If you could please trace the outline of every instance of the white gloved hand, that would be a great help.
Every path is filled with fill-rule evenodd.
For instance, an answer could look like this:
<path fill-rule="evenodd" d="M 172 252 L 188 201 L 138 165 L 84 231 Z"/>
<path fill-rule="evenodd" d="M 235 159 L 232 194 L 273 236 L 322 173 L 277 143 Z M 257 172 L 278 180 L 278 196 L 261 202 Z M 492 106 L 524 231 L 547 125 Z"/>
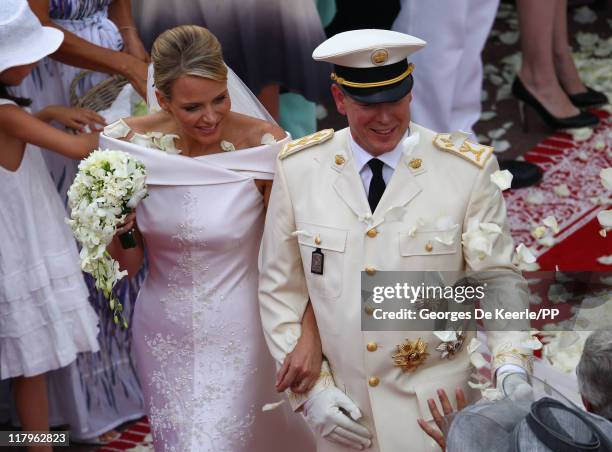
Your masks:
<path fill-rule="evenodd" d="M 524 372 L 509 371 L 511 372 L 503 372 L 497 376 L 497 387 L 500 389 L 504 396 L 516 401 L 523 400 L 533 400 L 534 396 L 533 393 L 533 389 L 529 382 L 527 374 Z"/>
<path fill-rule="evenodd" d="M 361 418 L 361 413 L 357 406 L 341 391 L 335 387 L 328 387 L 307 400 L 304 406 L 304 414 L 307 422 L 316 433 L 330 441 L 359 450 L 370 447 L 371 443 L 369 430 L 355 421 Z M 341 409 L 345 410 L 351 417 L 343 413 Z"/>

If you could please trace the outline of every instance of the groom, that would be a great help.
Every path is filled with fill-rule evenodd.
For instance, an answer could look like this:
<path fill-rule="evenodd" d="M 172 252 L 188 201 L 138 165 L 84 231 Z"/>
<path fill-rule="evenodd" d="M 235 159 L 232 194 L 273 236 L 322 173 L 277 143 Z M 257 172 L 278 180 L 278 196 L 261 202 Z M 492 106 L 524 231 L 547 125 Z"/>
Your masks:
<path fill-rule="evenodd" d="M 461 133 L 437 134 L 409 121 L 413 67 L 406 58 L 426 45 L 423 40 L 387 30 L 355 30 L 333 36 L 314 50 L 313 59 L 334 63 L 331 89 L 338 111 L 348 118 L 349 127 L 334 133 L 330 128 L 287 144 L 280 154 L 268 209 L 261 253 L 260 300 L 262 320 L 268 344 L 275 359 L 280 362 L 292 350 L 308 300 L 314 308 L 325 357 L 320 378 L 309 394 L 288 394 L 294 409 L 301 411 L 317 434 L 318 451 L 369 450 L 387 452 L 438 450 L 436 444 L 417 426 L 418 417 L 433 423 L 427 400 L 435 397 L 438 388 L 452 394 L 458 387 L 469 393 L 467 382 L 472 371 L 467 345 L 475 333 L 464 333 L 452 343 L 443 341 L 431 331 L 361 331 L 362 316 L 372 316 L 372 306 L 361 304 L 361 271 L 368 279 L 385 270 L 406 271 L 414 270 L 490 272 L 490 283 L 499 287 L 501 299 L 518 299 L 519 305 L 527 307 L 526 283 L 511 262 L 513 244 L 507 230 L 504 203 L 500 190 L 489 178 L 499 167 L 490 147 L 467 142 Z M 498 381 L 526 382 L 530 366 L 530 350 L 521 347 L 526 332 L 488 332 L 488 344 L 492 352 L 492 370 Z M 480 223 L 498 231 L 485 255 L 461 243 L 462 233 L 478 234 Z M 410 352 L 397 359 L 399 350 Z M 454 353 L 441 353 L 451 347 Z"/>

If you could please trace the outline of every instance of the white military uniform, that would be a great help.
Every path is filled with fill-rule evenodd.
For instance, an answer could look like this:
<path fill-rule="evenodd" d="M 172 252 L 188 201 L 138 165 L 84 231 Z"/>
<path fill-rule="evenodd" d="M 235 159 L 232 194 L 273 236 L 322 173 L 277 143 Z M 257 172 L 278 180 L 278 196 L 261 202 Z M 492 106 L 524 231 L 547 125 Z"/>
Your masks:
<path fill-rule="evenodd" d="M 506 225 L 506 212 L 500 189 L 490 181 L 491 174 L 499 168 L 491 148 L 467 143 L 454 145 L 448 134 L 439 135 L 414 123 L 409 127 L 413 145 L 404 149 L 376 210 L 371 212 L 351 147 L 349 128 L 336 132 L 326 130 L 288 144 L 279 156 L 276 174 L 268 209 L 261 253 L 260 300 L 264 331 L 273 356 L 280 363 L 291 350 L 300 332 L 300 323 L 309 298 L 314 309 L 326 361 L 317 385 L 305 396 L 290 394 L 290 400 L 296 410 L 308 398 L 330 385 L 336 385 L 360 408 L 363 415 L 360 421 L 373 435 L 372 451 L 389 452 L 440 450 L 416 423 L 418 417 L 433 421 L 426 403 L 439 387 L 445 389 L 452 400 L 455 387 L 461 387 L 469 394 L 467 382 L 472 372 L 466 345 L 474 333 L 467 334 L 464 345 L 453 359 L 443 359 L 436 348 L 441 342 L 432 332 L 369 332 L 361 330 L 361 316 L 365 315 L 361 297 L 360 272 L 424 270 L 465 271 L 504 270 L 493 276 L 510 298 L 517 296 L 527 306 L 526 284 L 511 262 L 513 244 Z M 505 362 L 529 368 L 529 351 L 519 345 L 527 334 L 516 332 L 490 332 L 487 337 L 494 356 L 493 371 Z M 494 241 L 491 255 L 482 259 L 462 247 L 461 234 L 478 222 L 495 223 L 505 231 Z M 397 346 L 408 340 L 414 345 L 419 337 L 427 346 L 427 354 L 420 350 L 415 370 L 406 372 L 395 366 L 392 358 Z M 318 247 L 324 254 L 323 275 L 311 273 L 311 255 Z M 441 216 L 447 217 L 455 228 L 444 231 L 416 225 L 432 224 Z M 347 447 L 318 438 L 318 451 L 349 451 Z M 446 232 L 456 233 L 451 245 L 434 240 Z"/>
<path fill-rule="evenodd" d="M 417 36 L 427 41 L 427 47 L 412 57 L 412 61 L 415 65 L 415 91 L 411 107 L 411 113 L 414 121 L 434 130 L 463 130 L 471 132 L 481 113 L 481 94 L 483 82 L 483 71 L 481 53 L 492 26 L 500 0 L 402 0 L 400 12 L 393 25 L 393 30 Z"/>

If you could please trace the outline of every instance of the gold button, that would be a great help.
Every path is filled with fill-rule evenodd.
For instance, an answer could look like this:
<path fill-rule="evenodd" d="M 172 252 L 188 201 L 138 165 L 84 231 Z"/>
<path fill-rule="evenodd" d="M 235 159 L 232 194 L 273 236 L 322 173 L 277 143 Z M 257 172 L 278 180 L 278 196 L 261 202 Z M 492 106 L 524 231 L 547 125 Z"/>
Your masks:
<path fill-rule="evenodd" d="M 369 275 L 374 275 L 376 273 L 376 269 L 372 266 L 367 266 L 365 269 L 366 273 Z"/>
<path fill-rule="evenodd" d="M 322 241 L 319 235 L 317 235 L 314 240 L 314 241 L 316 245 L 320 245 Z"/>
<path fill-rule="evenodd" d="M 421 167 L 422 163 L 422 159 L 416 158 L 417 159 L 413 159 L 409 162 L 409 166 L 413 169 L 417 169 Z"/>
<path fill-rule="evenodd" d="M 335 157 L 335 161 L 336 165 L 342 165 L 345 163 L 345 159 L 343 155 L 339 154 L 338 153 Z"/>
<path fill-rule="evenodd" d="M 379 383 L 380 381 L 378 377 L 373 376 L 368 379 L 368 382 L 369 386 L 374 387 L 376 387 Z"/>
<path fill-rule="evenodd" d="M 373 238 L 377 236 L 377 232 L 376 228 L 373 228 L 367 231 L 367 235 L 368 237 Z"/>
<path fill-rule="evenodd" d="M 374 308 L 370 305 L 366 305 L 364 310 L 366 314 L 371 316 L 373 314 L 374 310 Z"/>
<path fill-rule="evenodd" d="M 427 244 L 425 246 L 425 250 L 428 252 L 432 252 L 433 250 L 433 244 L 431 242 L 427 242 Z"/>
<path fill-rule="evenodd" d="M 376 351 L 378 347 L 377 343 L 373 342 L 369 342 L 366 347 L 369 352 L 374 352 Z"/>

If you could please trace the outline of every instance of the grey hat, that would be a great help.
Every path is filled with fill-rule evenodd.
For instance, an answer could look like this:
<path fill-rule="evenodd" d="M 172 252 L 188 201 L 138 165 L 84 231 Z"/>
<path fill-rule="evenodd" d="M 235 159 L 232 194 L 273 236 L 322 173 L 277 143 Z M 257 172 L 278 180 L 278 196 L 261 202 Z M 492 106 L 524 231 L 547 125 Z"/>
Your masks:
<path fill-rule="evenodd" d="M 548 396 L 535 400 L 513 400 L 506 398 L 501 400 L 481 402 L 468 407 L 455 415 L 447 435 L 447 452 L 469 452 L 476 451 L 499 452 L 612 452 L 612 422 L 595 414 L 589 413 L 578 407 L 549 386 L 545 388 Z M 541 384 L 536 379 L 534 387 Z"/>

